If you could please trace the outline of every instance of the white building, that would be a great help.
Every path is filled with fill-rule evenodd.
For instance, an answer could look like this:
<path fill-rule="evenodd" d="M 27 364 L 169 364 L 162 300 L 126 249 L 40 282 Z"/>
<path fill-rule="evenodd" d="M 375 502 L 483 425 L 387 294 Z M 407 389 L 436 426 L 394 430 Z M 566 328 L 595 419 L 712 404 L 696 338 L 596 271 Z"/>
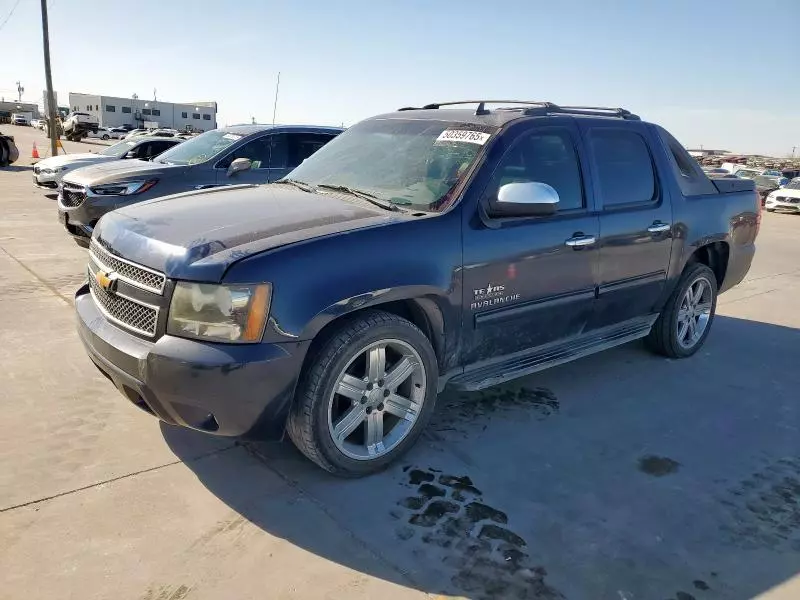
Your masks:
<path fill-rule="evenodd" d="M 116 97 L 79 93 L 69 93 L 70 110 L 88 113 L 98 117 L 100 125 L 104 127 L 117 127 L 128 125 L 135 127 L 162 127 L 184 130 L 188 126 L 195 131 L 206 131 L 217 128 L 217 102 L 174 103 L 161 101 Z"/>

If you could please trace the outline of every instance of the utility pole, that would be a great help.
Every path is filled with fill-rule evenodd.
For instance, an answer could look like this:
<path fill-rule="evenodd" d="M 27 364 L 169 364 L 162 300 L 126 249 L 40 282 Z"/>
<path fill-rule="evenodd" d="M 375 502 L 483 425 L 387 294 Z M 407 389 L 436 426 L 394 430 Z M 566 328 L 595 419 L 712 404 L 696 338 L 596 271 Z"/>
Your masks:
<path fill-rule="evenodd" d="M 17 84 L 18 98 L 18 102 L 21 102 L 22 93 L 24 92 L 24 87 L 22 86 L 20 80 L 15 83 Z"/>
<path fill-rule="evenodd" d="M 50 58 L 49 43 L 48 15 L 47 10 L 47 0 L 41 0 L 42 33 L 43 37 L 44 64 L 45 68 L 48 115 L 48 130 L 50 141 L 51 156 L 57 156 L 57 143 L 59 135 L 56 120 L 56 111 L 55 100 L 53 90 Z"/>

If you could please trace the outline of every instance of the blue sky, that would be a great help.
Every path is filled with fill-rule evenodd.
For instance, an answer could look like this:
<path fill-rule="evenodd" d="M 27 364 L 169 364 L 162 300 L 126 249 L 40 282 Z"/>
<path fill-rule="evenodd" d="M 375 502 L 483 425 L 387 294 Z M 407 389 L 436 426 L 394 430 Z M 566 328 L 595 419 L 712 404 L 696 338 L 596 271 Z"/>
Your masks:
<path fill-rule="evenodd" d="M 217 1 L 197 0 L 49 0 L 54 86 L 62 99 L 71 91 L 151 98 L 155 87 L 160 100 L 184 102 L 211 100 L 219 102 L 219 124 L 271 120 L 275 78 L 281 70 L 281 88 L 277 121 L 348 125 L 376 113 L 425 102 L 481 97 L 546 100 L 562 103 L 622 106 L 666 127 L 687 146 L 721 147 L 735 151 L 787 155 L 795 145 L 800 156 L 800 119 L 797 50 L 797 0 L 726 0 L 522 2 L 390 0 Z M 25 100 L 41 99 L 44 80 L 38 0 L 21 0 L 0 35 L 0 96 L 15 97 L 17 79 L 26 87 Z M 1 24 L 17 0 L 0 0 Z"/>

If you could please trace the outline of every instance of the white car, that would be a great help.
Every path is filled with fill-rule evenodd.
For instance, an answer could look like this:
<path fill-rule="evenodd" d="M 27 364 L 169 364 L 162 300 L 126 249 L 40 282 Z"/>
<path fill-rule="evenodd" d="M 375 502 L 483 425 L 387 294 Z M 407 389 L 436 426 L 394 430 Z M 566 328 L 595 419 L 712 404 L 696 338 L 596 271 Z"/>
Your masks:
<path fill-rule="evenodd" d="M 105 140 L 114 139 L 118 137 L 117 133 L 113 132 L 108 128 L 103 127 L 99 127 L 97 132 L 91 131 L 88 132 L 87 137 L 92 138 L 97 138 Z"/>
<path fill-rule="evenodd" d="M 152 151 L 147 147 L 155 142 L 159 143 L 164 142 L 163 138 L 154 138 L 143 136 L 128 140 L 124 140 L 108 147 L 96 153 L 89 153 L 61 155 L 41 160 L 33 166 L 33 182 L 39 187 L 51 189 L 57 189 L 64 175 L 77 169 L 83 167 L 116 160 L 138 158 L 152 155 Z"/>
<path fill-rule="evenodd" d="M 800 213 L 800 176 L 793 179 L 782 188 L 770 192 L 765 201 L 765 208 L 768 212 L 781 211 Z"/>
<path fill-rule="evenodd" d="M 134 129 L 127 133 L 123 139 L 128 140 L 132 138 L 148 134 L 150 130 L 146 129 L 138 128 Z"/>

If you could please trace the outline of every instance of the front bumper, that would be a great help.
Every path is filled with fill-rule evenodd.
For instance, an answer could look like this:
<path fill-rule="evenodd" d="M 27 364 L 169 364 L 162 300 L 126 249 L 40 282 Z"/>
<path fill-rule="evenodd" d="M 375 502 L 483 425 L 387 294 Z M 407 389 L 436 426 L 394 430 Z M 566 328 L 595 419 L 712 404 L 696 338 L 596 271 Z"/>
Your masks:
<path fill-rule="evenodd" d="M 207 343 L 165 335 L 153 343 L 126 332 L 109 322 L 99 310 L 88 290 L 88 284 L 76 291 L 75 303 L 78 331 L 89 356 L 99 369 L 130 402 L 166 422 L 222 436 L 249 437 L 276 439 L 282 436 L 300 369 L 310 342 L 240 345 Z"/>
<path fill-rule="evenodd" d="M 41 188 L 50 189 L 57 189 L 59 184 L 64 174 L 60 172 L 56 173 L 46 173 L 41 171 L 37 171 L 34 166 L 33 179 L 34 184 Z"/>
<path fill-rule="evenodd" d="M 767 197 L 765 204 L 765 208 L 769 210 L 777 210 L 791 212 L 800 212 L 800 198 L 794 198 L 783 200 Z"/>

